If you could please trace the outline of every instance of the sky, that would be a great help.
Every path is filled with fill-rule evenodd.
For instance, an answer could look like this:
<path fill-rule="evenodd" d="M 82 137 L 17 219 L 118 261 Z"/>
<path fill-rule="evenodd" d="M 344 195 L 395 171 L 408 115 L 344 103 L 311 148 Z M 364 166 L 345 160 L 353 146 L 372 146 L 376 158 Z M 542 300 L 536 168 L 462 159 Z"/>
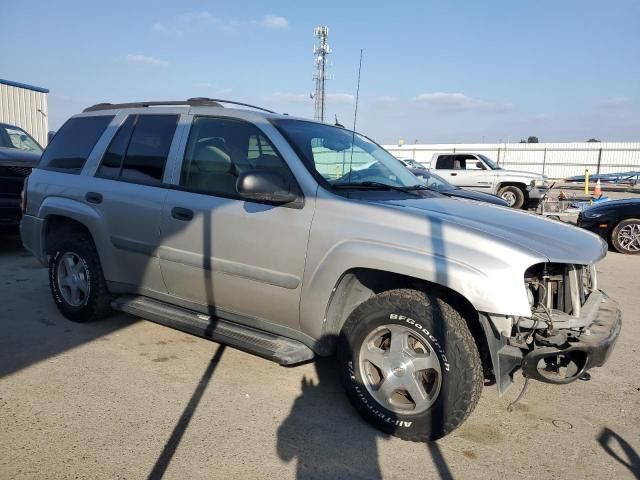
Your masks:
<path fill-rule="evenodd" d="M 293 115 L 313 118 L 313 28 L 318 25 L 329 26 L 329 71 L 333 78 L 327 82 L 327 118 L 353 128 L 359 55 L 362 48 L 363 58 L 356 129 L 382 143 L 490 143 L 514 141 L 531 136 L 550 142 L 584 141 L 592 137 L 604 141 L 640 141 L 640 0 L 498 0 L 373 2 L 323 0 L 315 6 L 309 1 L 144 1 L 140 0 L 0 2 L 3 18 L 0 36 L 5 47 L 0 64 L 0 78 L 49 88 L 49 126 L 53 130 L 87 106 L 101 102 L 184 99 L 196 96 L 223 98 L 255 104 Z"/>

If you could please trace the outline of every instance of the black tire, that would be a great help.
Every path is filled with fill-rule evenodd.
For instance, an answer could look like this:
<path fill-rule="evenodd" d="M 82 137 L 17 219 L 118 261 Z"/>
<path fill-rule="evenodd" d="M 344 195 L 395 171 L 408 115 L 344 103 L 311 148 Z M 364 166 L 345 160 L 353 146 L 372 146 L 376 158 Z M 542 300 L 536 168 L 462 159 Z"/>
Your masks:
<path fill-rule="evenodd" d="M 502 187 L 498 192 L 498 196 L 509 202 L 509 197 L 514 201 L 510 206 L 510 208 L 518 209 L 522 208 L 525 202 L 525 194 L 523 190 L 519 187 L 510 185 Z"/>
<path fill-rule="evenodd" d="M 623 254 L 640 254 L 640 246 L 635 250 L 631 248 L 623 246 L 621 236 L 622 231 L 625 227 L 629 228 L 629 226 L 634 225 L 640 226 L 640 218 L 628 218 L 618 223 L 614 228 L 611 233 L 611 242 L 616 251 Z"/>
<path fill-rule="evenodd" d="M 97 251 L 92 239 L 87 233 L 75 232 L 65 232 L 59 237 L 63 238 L 52 249 L 49 266 L 49 282 L 54 302 L 62 314 L 67 318 L 76 322 L 86 322 L 93 321 L 103 318 L 112 312 L 111 305 L 112 297 L 107 288 Z M 60 266 L 60 261 L 67 252 L 75 254 L 83 264 L 88 274 L 88 295 L 81 306 L 74 306 L 65 299 L 57 279 L 57 273 Z"/>
<path fill-rule="evenodd" d="M 484 380 L 480 356 L 474 339 L 465 321 L 458 312 L 442 299 L 421 291 L 406 289 L 396 289 L 379 294 L 359 305 L 352 313 L 346 322 L 341 333 L 338 356 L 342 379 L 351 403 L 366 420 L 380 430 L 403 439 L 417 442 L 434 441 L 446 435 L 462 424 L 474 409 L 479 399 Z M 441 371 L 441 381 L 438 396 L 428 410 L 415 414 L 407 414 L 394 412 L 376 400 L 366 388 L 359 365 L 359 349 L 370 333 L 382 325 L 399 324 L 412 330 L 426 338 L 439 363 Z"/>

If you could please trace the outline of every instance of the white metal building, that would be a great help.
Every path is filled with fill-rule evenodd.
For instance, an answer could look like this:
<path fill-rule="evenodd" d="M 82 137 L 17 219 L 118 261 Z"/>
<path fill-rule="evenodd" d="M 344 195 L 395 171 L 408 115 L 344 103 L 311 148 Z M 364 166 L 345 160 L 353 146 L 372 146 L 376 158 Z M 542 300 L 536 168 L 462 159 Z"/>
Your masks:
<path fill-rule="evenodd" d="M 0 123 L 5 123 L 17 126 L 23 129 L 36 139 L 41 146 L 45 147 L 47 143 L 48 131 L 48 104 L 47 100 L 48 89 L 43 88 L 7 80 L 0 79 Z"/>

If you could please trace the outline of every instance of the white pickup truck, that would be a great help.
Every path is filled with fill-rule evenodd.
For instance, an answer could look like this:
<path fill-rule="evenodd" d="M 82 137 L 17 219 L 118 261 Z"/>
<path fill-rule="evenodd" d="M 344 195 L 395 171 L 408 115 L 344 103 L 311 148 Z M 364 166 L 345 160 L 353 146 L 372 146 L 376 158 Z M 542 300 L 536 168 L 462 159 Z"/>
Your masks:
<path fill-rule="evenodd" d="M 525 208 L 535 206 L 550 186 L 547 177 L 536 173 L 503 169 L 487 156 L 471 152 L 457 152 L 455 153 L 437 153 L 433 155 L 429 169 L 436 170 L 438 174 L 454 185 L 465 188 L 495 194 L 507 201 L 512 208 Z"/>

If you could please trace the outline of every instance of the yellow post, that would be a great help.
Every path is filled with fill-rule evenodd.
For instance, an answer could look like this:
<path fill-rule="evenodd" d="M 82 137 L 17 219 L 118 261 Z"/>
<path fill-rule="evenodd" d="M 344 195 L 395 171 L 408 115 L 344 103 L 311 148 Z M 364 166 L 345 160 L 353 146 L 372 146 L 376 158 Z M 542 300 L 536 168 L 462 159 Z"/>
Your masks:
<path fill-rule="evenodd" d="M 585 183 L 584 190 L 585 195 L 588 195 L 589 193 L 589 170 L 587 169 L 585 169 L 585 173 L 584 182 Z"/>

